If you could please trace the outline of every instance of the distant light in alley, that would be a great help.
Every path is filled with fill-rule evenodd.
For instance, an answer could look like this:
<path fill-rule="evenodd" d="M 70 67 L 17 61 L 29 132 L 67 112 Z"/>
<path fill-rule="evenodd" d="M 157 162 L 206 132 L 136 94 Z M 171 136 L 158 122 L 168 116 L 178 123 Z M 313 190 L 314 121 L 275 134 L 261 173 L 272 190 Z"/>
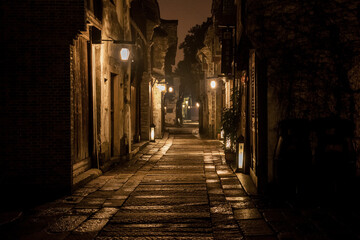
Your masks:
<path fill-rule="evenodd" d="M 157 88 L 161 91 L 165 91 L 166 89 L 165 85 L 157 85 Z"/>
<path fill-rule="evenodd" d="M 129 58 L 130 54 L 130 50 L 127 48 L 122 48 L 120 51 L 121 60 L 123 61 L 127 61 Z"/>
<path fill-rule="evenodd" d="M 185 108 L 185 104 L 183 104 L 182 107 Z"/>
<path fill-rule="evenodd" d="M 210 84 L 210 85 L 212 89 L 216 88 L 216 84 L 215 80 L 212 80 Z"/>
<path fill-rule="evenodd" d="M 199 109 L 200 105 L 199 103 L 198 103 L 196 103 L 196 107 L 198 107 Z"/>
<path fill-rule="evenodd" d="M 226 139 L 226 149 L 230 149 L 231 145 L 231 140 L 228 136 Z"/>
<path fill-rule="evenodd" d="M 169 87 L 169 92 L 172 93 L 173 91 L 173 87 Z"/>
<path fill-rule="evenodd" d="M 192 107 L 188 106 L 188 110 L 189 109 Z"/>

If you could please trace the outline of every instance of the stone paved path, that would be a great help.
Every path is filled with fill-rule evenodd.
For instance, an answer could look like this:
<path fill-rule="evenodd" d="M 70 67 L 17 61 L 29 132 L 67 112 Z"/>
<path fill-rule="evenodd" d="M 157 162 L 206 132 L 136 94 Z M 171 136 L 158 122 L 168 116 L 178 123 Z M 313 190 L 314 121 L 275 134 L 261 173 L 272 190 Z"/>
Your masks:
<path fill-rule="evenodd" d="M 150 144 L 137 154 L 130 163 L 117 167 L 85 185 L 72 195 L 38 207 L 26 213 L 21 221 L 8 227 L 0 234 L 0 239 L 94 239 L 99 240 L 122 239 L 242 239 L 265 240 L 280 239 L 337 239 L 337 233 L 342 226 L 337 226 L 321 215 L 321 212 L 307 212 L 308 216 L 283 205 L 277 205 L 260 197 L 247 195 L 233 171 L 225 164 L 223 152 L 218 141 L 210 140 L 201 140 L 189 133 L 167 135 L 164 139 Z M 313 223 L 317 223 L 334 224 L 336 228 L 333 238 L 323 229 L 330 229 Z M 338 239 L 353 239 L 344 237 Z"/>

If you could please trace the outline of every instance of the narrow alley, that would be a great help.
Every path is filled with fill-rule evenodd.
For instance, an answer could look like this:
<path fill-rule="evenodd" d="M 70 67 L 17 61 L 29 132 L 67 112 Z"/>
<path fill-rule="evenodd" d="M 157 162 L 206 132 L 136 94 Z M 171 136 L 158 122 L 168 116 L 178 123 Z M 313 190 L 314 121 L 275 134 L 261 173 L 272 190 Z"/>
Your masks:
<path fill-rule="evenodd" d="M 0 137 L 0 240 L 91 240 L 136 239 L 352 240 L 360 238 L 360 0 L 295 1 L 249 0 L 40 0 L 18 1 L 0 1 L 2 58 Z"/>
<path fill-rule="evenodd" d="M 257 195 L 247 194 L 237 176 L 225 162 L 222 148 L 219 140 L 205 140 L 198 137 L 196 127 L 185 128 L 172 128 L 165 134 L 164 138 L 148 144 L 131 161 L 117 167 L 80 188 L 71 195 L 32 209 L 24 213 L 18 220 L 8 224 L 2 230 L 1 239 L 95 239 L 99 240 L 112 239 L 261 239 L 356 239 L 360 229 L 355 227 L 359 222 L 359 216 L 354 213 L 340 211 L 347 224 L 340 224 L 334 215 L 330 215 L 323 209 L 297 209 L 283 203 L 276 202 Z"/>

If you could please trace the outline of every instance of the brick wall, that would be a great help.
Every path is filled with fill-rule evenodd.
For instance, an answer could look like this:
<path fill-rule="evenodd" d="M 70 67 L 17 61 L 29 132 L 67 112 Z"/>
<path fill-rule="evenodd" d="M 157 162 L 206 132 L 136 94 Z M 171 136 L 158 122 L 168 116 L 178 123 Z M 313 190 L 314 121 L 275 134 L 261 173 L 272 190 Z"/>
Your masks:
<path fill-rule="evenodd" d="M 265 76 L 262 80 L 267 81 L 268 93 L 267 103 L 268 121 L 268 154 L 269 158 L 273 157 L 275 145 L 274 141 L 277 137 L 277 128 L 279 120 L 293 118 L 303 118 L 311 120 L 324 117 L 335 116 L 352 120 L 356 126 L 355 136 L 359 139 L 358 86 L 358 59 L 360 55 L 360 34 L 358 30 L 360 26 L 360 4 L 356 1 L 347 0 L 337 1 L 333 0 L 327 1 L 283 1 L 267 0 L 265 1 L 247 1 L 247 16 L 244 23 L 247 36 L 262 62 L 266 65 Z"/>
<path fill-rule="evenodd" d="M 278 1 L 269 0 L 265 1 L 254 1 L 248 5 L 247 33 L 254 47 L 262 58 L 267 60 L 267 77 L 270 87 L 275 89 L 281 108 L 280 112 L 283 117 L 317 118 L 333 114 L 350 119 L 353 105 L 349 91 L 349 81 L 346 76 L 347 72 L 351 69 L 355 57 L 359 54 L 360 46 L 356 43 L 360 38 L 357 30 L 360 26 L 357 18 L 359 4 L 352 1 L 312 1 L 304 3 L 295 1 L 278 3 Z"/>
<path fill-rule="evenodd" d="M 3 46 L 1 64 L 3 71 L 0 89 L 1 101 L 1 134 L 2 138 L 1 185 L 8 191 L 12 191 L 11 196 L 25 196 L 29 201 L 33 198 L 38 197 L 46 198 L 70 191 L 71 187 L 71 161 L 70 126 L 70 45 L 80 29 L 84 31 L 84 2 L 80 0 L 57 1 L 47 0 L 33 1 L 1 1 L 0 6 L 1 12 L 2 32 L 1 41 Z M 47 193 L 36 196 L 36 194 L 26 195 L 30 192 Z"/>

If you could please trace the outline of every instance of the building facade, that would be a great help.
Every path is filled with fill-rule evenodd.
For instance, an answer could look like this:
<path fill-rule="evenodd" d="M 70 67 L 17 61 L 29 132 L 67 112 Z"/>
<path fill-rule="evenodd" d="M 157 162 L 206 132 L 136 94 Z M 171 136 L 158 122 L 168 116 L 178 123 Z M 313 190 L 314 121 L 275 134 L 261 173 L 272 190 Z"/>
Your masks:
<path fill-rule="evenodd" d="M 317 179 L 320 175 L 327 179 L 326 172 L 337 173 L 341 176 L 354 176 L 356 150 L 359 162 L 359 151 L 354 147 L 358 142 L 358 105 L 359 97 L 357 93 L 359 82 L 356 76 L 356 69 L 360 46 L 357 42 L 360 35 L 352 31 L 358 28 L 359 20 L 356 13 L 357 4 L 351 1 L 343 1 L 339 4 L 335 1 L 325 2 L 311 1 L 304 5 L 293 2 L 272 5 L 273 1 L 235 1 L 237 7 L 236 28 L 236 42 L 235 65 L 240 77 L 237 84 L 242 91 L 243 104 L 242 109 L 243 117 L 241 123 L 242 134 L 245 138 L 245 157 L 247 164 L 245 171 L 249 172 L 258 188 L 264 190 L 271 185 L 280 185 L 293 178 L 300 178 L 302 173 Z M 330 156 L 323 162 L 324 155 Z M 291 144 L 296 150 L 285 144 Z M 292 165 L 284 161 L 293 161 Z"/>
<path fill-rule="evenodd" d="M 69 193 L 92 177 L 110 169 L 114 164 L 127 160 L 132 149 L 132 144 L 144 140 L 149 140 L 150 125 L 153 118 L 153 111 L 151 97 L 153 79 L 155 29 L 161 25 L 159 7 L 156 1 L 106 0 L 77 0 L 68 2 L 41 1 L 23 2 L 1 2 L 0 7 L 6 14 L 1 17 L 4 28 L 2 42 L 6 49 L 2 63 L 4 67 L 3 81 L 1 81 L 2 111 L 1 122 L 4 126 L 0 133 L 7 138 L 1 149 L 4 156 L 1 162 L 1 186 L 7 191 L 22 189 L 13 195 L 9 202 L 18 199 L 29 198 L 29 202 L 38 202 Z M 122 60 L 120 53 L 126 48 L 131 52 L 128 60 Z M 162 58 L 164 62 L 166 53 Z M 169 37 L 165 36 L 164 41 Z"/>
<path fill-rule="evenodd" d="M 356 30 L 359 24 L 357 3 L 350 1 L 336 2 L 311 1 L 303 5 L 293 1 L 282 3 L 271 1 L 214 0 L 212 10 L 212 25 L 208 28 L 203 47 L 198 54 L 204 74 L 204 80 L 201 85 L 202 106 L 200 113 L 200 129 L 214 139 L 221 129 L 221 125 L 213 130 L 213 116 L 217 108 L 211 110 L 214 98 L 207 94 L 210 78 L 222 84 L 222 90 L 219 94 L 222 101 L 222 108 L 238 111 L 235 136 L 232 143 L 235 148 L 243 147 L 243 156 L 237 156 L 236 170 L 250 175 L 257 188 L 261 192 L 301 178 L 301 174 L 309 175 L 315 182 L 322 178 L 332 179 L 326 172 L 339 173 L 349 184 L 356 170 L 359 177 L 359 95 L 358 62 L 360 46 L 358 42 L 360 36 Z M 221 108 L 220 113 L 224 116 L 224 112 Z M 239 159 L 243 159 L 240 166 Z"/>

